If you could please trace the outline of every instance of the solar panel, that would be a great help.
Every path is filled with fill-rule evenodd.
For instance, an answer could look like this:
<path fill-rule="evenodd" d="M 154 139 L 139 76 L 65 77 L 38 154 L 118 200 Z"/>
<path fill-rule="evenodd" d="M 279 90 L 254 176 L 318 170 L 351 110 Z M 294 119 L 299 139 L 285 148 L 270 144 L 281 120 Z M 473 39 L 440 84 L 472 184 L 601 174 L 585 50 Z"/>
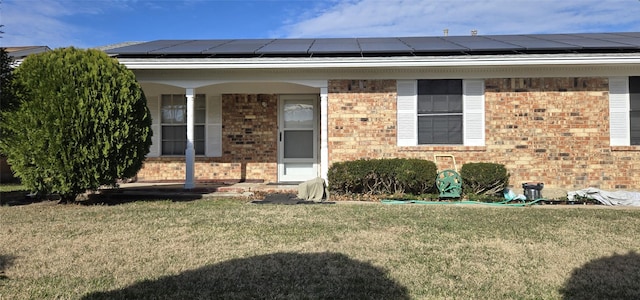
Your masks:
<path fill-rule="evenodd" d="M 257 50 L 256 53 L 263 54 L 307 54 L 309 49 L 314 41 L 313 39 L 277 39 L 272 42 L 267 44 L 263 47 Z"/>
<path fill-rule="evenodd" d="M 586 34 L 574 34 L 574 36 L 578 36 L 582 37 L 586 39 L 595 40 L 606 42 L 614 43 L 612 48 L 636 48 L 640 47 L 640 35 L 636 36 L 610 33 L 588 33 Z M 605 47 L 611 48 L 612 46 L 610 45 Z M 597 42 L 591 42 L 593 44 Z M 621 44 L 623 45 L 616 45 Z"/>
<path fill-rule="evenodd" d="M 190 41 L 186 40 L 158 40 L 154 41 L 148 42 L 112 49 L 105 52 L 113 54 L 148 54 L 153 51 L 171 47 L 185 43 Z"/>
<path fill-rule="evenodd" d="M 609 38 L 614 36 L 613 34 L 609 33 L 582 33 L 578 34 L 568 34 L 572 36 L 585 38 L 592 39 L 604 39 Z"/>
<path fill-rule="evenodd" d="M 342 53 L 360 53 L 361 51 L 357 39 L 351 38 L 327 38 L 323 39 L 318 39 L 310 46 L 309 52 L 313 54 Z"/>
<path fill-rule="evenodd" d="M 569 34 L 533 34 L 529 35 L 526 35 L 533 38 L 544 39 L 542 40 L 563 41 L 567 41 L 577 39 L 582 39 L 583 37 L 573 35 Z"/>
<path fill-rule="evenodd" d="M 413 49 L 399 39 L 397 38 L 361 38 L 357 40 L 363 53 L 383 53 L 406 52 L 412 52 Z"/>
<path fill-rule="evenodd" d="M 230 42 L 230 40 L 193 40 L 188 42 L 168 47 L 150 51 L 148 53 L 168 54 L 200 54 L 209 49 L 215 47 L 222 45 L 226 43 Z"/>
<path fill-rule="evenodd" d="M 579 46 L 583 48 L 603 49 L 620 48 L 624 48 L 626 45 L 620 43 L 598 39 L 584 38 L 579 39 L 573 39 L 566 41 L 566 43 Z"/>
<path fill-rule="evenodd" d="M 404 37 L 398 39 L 405 43 L 415 51 L 413 52 L 457 52 L 469 50 L 467 48 L 448 41 L 438 37 Z"/>
<path fill-rule="evenodd" d="M 491 39 L 485 37 L 477 36 L 452 36 L 450 37 L 443 37 L 443 39 L 462 46 L 467 48 L 471 51 L 489 51 L 522 50 L 522 47 L 512 44 Z"/>
<path fill-rule="evenodd" d="M 619 37 L 615 38 L 608 38 L 605 40 L 618 43 L 626 45 L 631 48 L 640 48 L 640 37 Z"/>
<path fill-rule="evenodd" d="M 523 35 L 501 35 L 499 36 L 485 36 L 488 38 L 518 46 L 523 48 L 519 50 L 535 50 L 539 51 L 544 50 L 569 49 L 576 49 L 580 48 L 580 47 L 563 43 L 556 41 L 540 39 L 541 38 L 535 38 Z"/>
<path fill-rule="evenodd" d="M 273 41 L 273 39 L 249 39 L 245 40 L 233 40 L 215 47 L 214 47 L 202 52 L 206 54 L 244 55 L 251 54 L 255 54 L 257 50 L 263 47 L 269 43 Z"/>
<path fill-rule="evenodd" d="M 618 36 L 633 37 L 640 37 L 640 32 L 626 32 L 624 33 L 616 33 L 614 34 Z"/>
<path fill-rule="evenodd" d="M 444 53 L 456 54 L 469 53 L 505 53 L 533 51 L 547 51 L 551 53 L 566 51 L 587 51 L 591 53 L 598 50 L 607 51 L 637 51 L 640 47 L 640 32 L 630 32 L 628 33 L 591 33 L 569 34 L 541 34 L 466 36 L 379 38 L 334 38 L 312 39 L 254 39 L 232 40 L 160 40 L 115 48 L 105 51 L 110 54 L 140 57 L 166 55 L 178 56 L 182 54 L 186 57 L 219 55 L 224 56 L 253 57 L 263 55 L 301 56 L 380 55 L 436 55 Z"/>

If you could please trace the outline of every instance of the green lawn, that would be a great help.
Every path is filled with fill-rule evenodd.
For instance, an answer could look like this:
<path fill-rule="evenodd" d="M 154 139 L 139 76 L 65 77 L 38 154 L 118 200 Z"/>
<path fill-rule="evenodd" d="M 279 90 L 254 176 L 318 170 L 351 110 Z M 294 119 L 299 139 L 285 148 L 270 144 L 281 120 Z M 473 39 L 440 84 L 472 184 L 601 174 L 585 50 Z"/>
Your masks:
<path fill-rule="evenodd" d="M 142 201 L 110 206 L 59 205 L 49 202 L 18 206 L 0 206 L 0 299 L 350 299 L 586 299 L 639 299 L 640 293 L 640 209 L 607 208 L 600 206 L 550 206 L 519 208 L 445 205 L 386 205 L 377 203 L 320 205 L 257 205 L 231 200 L 197 200 L 188 202 Z"/>

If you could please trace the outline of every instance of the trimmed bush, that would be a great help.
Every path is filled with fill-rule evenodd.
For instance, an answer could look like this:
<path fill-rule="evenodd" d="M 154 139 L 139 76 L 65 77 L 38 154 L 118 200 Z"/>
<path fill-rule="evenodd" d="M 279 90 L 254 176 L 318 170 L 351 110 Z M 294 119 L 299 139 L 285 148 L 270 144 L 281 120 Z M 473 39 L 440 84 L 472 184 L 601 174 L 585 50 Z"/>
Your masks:
<path fill-rule="evenodd" d="M 369 194 L 400 194 L 404 193 L 421 194 L 433 191 L 436 175 L 436 165 L 430 161 L 418 159 L 403 159 L 396 158 L 392 159 L 377 159 L 367 160 L 363 159 L 359 160 L 333 163 L 328 172 L 329 187 L 332 192 L 340 194 L 362 193 Z"/>
<path fill-rule="evenodd" d="M 480 163 L 467 163 L 462 166 L 460 173 L 463 183 L 462 187 L 465 194 L 488 195 L 493 195 L 504 190 L 508 184 L 510 175 L 508 173 L 504 165 L 500 164 L 479 162 Z"/>
<path fill-rule="evenodd" d="M 101 51 L 65 48 L 27 57 L 14 73 L 14 82 L 20 105 L 15 111 L 4 113 L 3 131 L 7 133 L 0 143 L 0 151 L 5 154 L 15 173 L 29 190 L 43 194 L 58 193 L 65 202 L 73 201 L 77 195 L 88 190 L 94 190 L 103 185 L 115 185 L 118 179 L 133 177 L 141 167 L 151 143 L 151 119 L 144 95 L 132 72 Z"/>

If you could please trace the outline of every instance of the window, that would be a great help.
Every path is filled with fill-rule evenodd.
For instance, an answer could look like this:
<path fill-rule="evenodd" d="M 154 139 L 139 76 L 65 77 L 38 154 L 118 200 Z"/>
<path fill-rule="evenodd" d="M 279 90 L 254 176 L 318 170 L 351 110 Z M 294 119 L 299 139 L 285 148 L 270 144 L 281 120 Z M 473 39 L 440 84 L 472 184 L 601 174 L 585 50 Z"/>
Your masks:
<path fill-rule="evenodd" d="M 640 77 L 629 77 L 629 92 L 630 114 L 630 145 L 640 145 Z"/>
<path fill-rule="evenodd" d="M 609 112 L 610 134 L 610 146 L 621 146 L 640 145 L 640 76 L 632 77 L 613 77 L 609 78 Z"/>
<path fill-rule="evenodd" d="M 397 146 L 440 145 L 485 146 L 484 104 L 484 80 L 438 79 L 424 79 L 420 80 L 397 80 Z"/>
<path fill-rule="evenodd" d="M 186 95 L 173 94 L 171 95 L 161 95 L 161 151 L 162 155 L 185 155 L 187 136 L 187 116 Z M 194 114 L 195 118 L 194 137 L 194 146 L 196 155 L 205 155 L 205 136 L 206 106 L 205 95 L 197 94 L 194 100 Z"/>
<path fill-rule="evenodd" d="M 418 125 L 418 144 L 463 144 L 463 131 L 462 80 L 418 80 L 418 107 L 417 111 Z"/>

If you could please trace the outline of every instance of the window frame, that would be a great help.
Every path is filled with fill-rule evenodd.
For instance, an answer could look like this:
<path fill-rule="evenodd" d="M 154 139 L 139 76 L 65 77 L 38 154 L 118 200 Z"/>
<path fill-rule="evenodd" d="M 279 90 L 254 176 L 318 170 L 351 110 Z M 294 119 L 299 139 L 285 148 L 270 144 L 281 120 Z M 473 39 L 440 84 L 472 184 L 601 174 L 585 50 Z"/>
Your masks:
<path fill-rule="evenodd" d="M 397 80 L 396 114 L 396 145 L 400 147 L 439 147 L 443 146 L 464 147 L 475 146 L 484 147 L 486 135 L 485 131 L 486 127 L 485 118 L 485 79 L 462 79 L 462 122 L 462 144 L 418 144 L 418 79 L 410 79 L 408 80 Z"/>
<path fill-rule="evenodd" d="M 463 145 L 464 141 L 463 137 L 464 127 L 463 86 L 463 81 L 460 79 L 419 79 L 417 82 L 417 107 L 416 111 L 417 117 L 417 127 L 416 131 L 417 137 L 417 145 Z M 421 120 L 430 119 L 432 120 L 443 119 L 442 117 L 456 117 L 456 123 L 459 123 L 460 131 L 454 142 L 449 138 L 445 141 L 434 140 L 437 138 L 437 132 L 433 130 L 429 132 L 421 132 L 421 128 L 425 128 L 421 124 Z M 433 111 L 423 111 L 420 109 L 421 105 L 421 101 L 428 97 L 431 100 Z M 435 108 L 437 98 L 445 97 L 447 104 L 447 111 Z M 450 100 L 458 101 L 458 99 L 449 99 L 453 96 L 459 96 L 459 104 L 460 109 L 451 109 Z M 425 134 L 430 134 L 432 142 L 421 142 Z M 455 82 L 455 91 L 451 91 L 453 82 Z M 446 135 L 450 137 L 452 131 L 448 130 Z M 447 90 L 439 93 L 435 91 L 439 89 Z M 433 87 L 436 83 L 443 85 L 438 87 Z M 447 118 L 447 122 L 451 120 Z M 424 87 L 428 85 L 431 87 Z"/>
<path fill-rule="evenodd" d="M 640 76 L 628 76 L 629 96 L 629 126 L 630 146 L 640 146 L 640 118 L 637 116 L 640 116 Z M 634 112 L 636 115 L 636 119 L 635 123 L 633 118 Z"/>
<path fill-rule="evenodd" d="M 186 138 L 187 124 L 187 100 L 185 94 L 161 94 L 159 100 L 160 119 L 159 126 L 159 132 L 160 136 L 159 140 L 160 156 L 185 156 L 187 137 Z M 195 154 L 198 156 L 204 156 L 206 153 L 206 124 L 207 106 L 205 94 L 196 94 L 194 97 L 194 112 L 196 116 L 194 124 L 194 142 Z M 183 106 L 182 112 L 183 116 L 183 122 L 175 122 L 177 121 L 168 122 L 165 120 L 164 109 L 164 104 L 166 97 L 169 97 L 170 105 L 177 106 Z M 164 128 L 173 127 L 184 128 L 184 140 L 180 139 L 170 139 L 165 137 Z M 180 145 L 173 149 L 178 151 L 169 152 L 166 148 L 164 143 L 183 143 L 184 147 L 180 151 Z"/>

